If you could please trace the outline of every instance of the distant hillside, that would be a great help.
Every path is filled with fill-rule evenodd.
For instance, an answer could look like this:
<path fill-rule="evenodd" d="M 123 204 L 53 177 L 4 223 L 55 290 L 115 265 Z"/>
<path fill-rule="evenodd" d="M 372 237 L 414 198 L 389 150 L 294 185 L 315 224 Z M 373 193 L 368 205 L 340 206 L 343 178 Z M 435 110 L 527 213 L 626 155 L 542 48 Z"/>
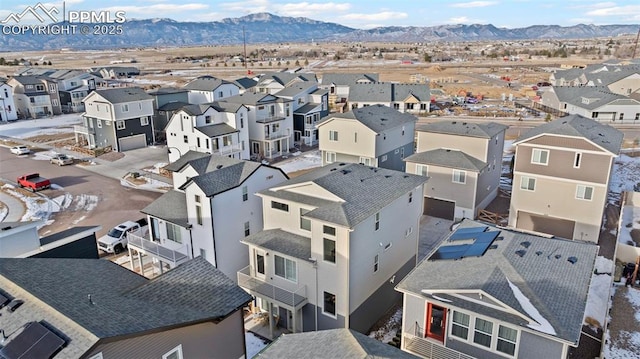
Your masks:
<path fill-rule="evenodd" d="M 638 25 L 580 25 L 565 27 L 550 25 L 541 25 L 515 29 L 497 28 L 492 25 L 447 25 L 427 27 L 383 27 L 366 30 L 359 30 L 333 23 L 317 21 L 306 18 L 281 17 L 267 13 L 259 13 L 237 18 L 229 18 L 213 22 L 179 22 L 169 19 L 130 20 L 123 24 L 123 35 L 31 35 L 1 35 L 0 40 L 0 51 L 39 50 L 67 48 L 84 49 L 97 49 L 131 47 L 207 45 L 218 45 L 241 44 L 243 40 L 243 26 L 247 44 L 266 43 L 320 41 L 373 41 L 396 42 L 459 41 L 486 40 L 547 39 L 568 39 L 618 36 L 622 34 L 635 34 L 638 30 Z"/>

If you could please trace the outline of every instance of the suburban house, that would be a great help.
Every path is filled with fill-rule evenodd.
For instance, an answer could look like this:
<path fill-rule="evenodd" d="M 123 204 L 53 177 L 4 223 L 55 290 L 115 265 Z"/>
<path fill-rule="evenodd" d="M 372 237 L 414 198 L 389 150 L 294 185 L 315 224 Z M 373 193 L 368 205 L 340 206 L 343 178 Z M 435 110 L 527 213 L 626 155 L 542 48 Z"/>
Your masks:
<path fill-rule="evenodd" d="M 107 88 L 108 82 L 99 77 L 85 71 L 77 70 L 57 70 L 47 75 L 57 82 L 61 106 L 63 112 L 82 112 L 85 110 L 83 100 L 91 91 L 100 88 Z"/>
<path fill-rule="evenodd" d="M 158 142 L 166 140 L 165 128 L 174 114 L 181 108 L 189 104 L 188 90 L 182 88 L 168 87 L 164 87 L 147 92 L 154 100 L 154 108 L 153 125 L 155 133 L 155 138 Z"/>
<path fill-rule="evenodd" d="M 431 98 L 429 84 L 417 84 L 409 83 L 405 84 L 393 83 L 358 83 L 350 86 L 349 92 L 348 103 L 349 109 L 355 109 L 375 105 L 384 105 L 404 113 L 423 114 L 430 112 L 430 102 Z"/>
<path fill-rule="evenodd" d="M 316 75 L 312 73 L 281 72 L 280 72 L 270 72 L 260 75 L 254 89 L 255 92 L 274 94 L 291 85 L 303 82 L 309 82 L 318 83 Z"/>
<path fill-rule="evenodd" d="M 421 208 L 419 201 L 425 177 L 357 164 L 334 163 L 314 170 L 257 193 L 262 200 L 264 223 L 264 230 L 241 239 L 248 247 L 250 265 L 238 272 L 238 284 L 256 298 L 256 307 L 266 311 L 271 330 L 277 325 L 293 332 L 345 328 L 365 332 L 400 298 L 393 288 L 394 282 L 404 277 L 416 264 L 417 246 Z"/>
<path fill-rule="evenodd" d="M 129 249 L 153 257 L 154 261 L 161 262 L 160 268 L 167 266 L 171 268 L 191 258 L 201 256 L 218 268 L 224 274 L 235 281 L 237 277 L 236 272 L 246 266 L 249 262 L 247 250 L 240 240 L 252 233 L 262 230 L 263 224 L 261 199 L 253 194 L 284 181 L 288 178 L 280 169 L 255 162 L 239 160 L 227 157 L 190 151 L 176 161 L 166 167 L 173 175 L 174 189 L 167 192 L 141 211 L 147 215 L 150 229 L 150 233 L 133 233 L 129 235 L 128 244 Z"/>
<path fill-rule="evenodd" d="M 96 244 L 96 237 L 95 233 L 102 228 L 99 226 L 89 226 L 73 227 L 41 238 L 38 233 L 38 226 L 42 226 L 45 223 L 41 221 L 29 221 L 25 222 L 2 222 L 2 228 L 0 232 L 0 258 L 25 258 L 29 257 L 38 258 L 100 258 Z"/>
<path fill-rule="evenodd" d="M 580 339 L 588 294 L 598 249 L 595 245 L 567 240 L 547 238 L 489 226 L 480 222 L 464 220 L 437 248 L 397 285 L 396 289 L 403 294 L 402 336 L 401 349 L 424 358 L 559 358 L 567 358 L 569 347 L 577 347 Z"/>
<path fill-rule="evenodd" d="M 578 115 L 571 115 L 536 127 L 526 132 L 514 142 L 515 150 L 513 170 L 513 185 L 509 216 L 509 226 L 549 234 L 563 238 L 594 242 L 598 241 L 614 160 L 618 156 L 624 135 L 615 128 Z"/>
<path fill-rule="evenodd" d="M 562 70 L 558 70 L 550 75 L 550 83 L 554 86 L 569 86 L 606 87 L 607 91 L 627 97 L 632 95 L 640 90 L 640 67 L 636 64 L 623 64 L 603 63 L 599 64 L 590 65 L 584 68 Z"/>
<path fill-rule="evenodd" d="M 239 94 L 240 87 L 232 82 L 216 78 L 212 76 L 200 76 L 190 81 L 181 88 L 188 90 L 188 102 L 192 104 L 203 104 L 221 100 L 221 99 Z"/>
<path fill-rule="evenodd" d="M 13 101 L 15 104 L 18 118 L 36 118 L 53 115 L 57 115 L 62 114 L 57 82 L 49 77 L 37 75 L 39 76 L 15 76 L 10 78 L 6 83 L 13 88 Z"/>
<path fill-rule="evenodd" d="M 505 132 L 508 126 L 492 122 L 484 123 L 477 123 L 461 121 L 441 121 L 432 123 L 416 126 L 417 153 L 405 158 L 406 164 L 406 172 L 430 177 L 424 191 L 424 214 L 447 219 L 475 218 L 479 210 L 485 208 L 497 195 L 500 181 Z"/>
<path fill-rule="evenodd" d="M 262 359 L 303 358 L 337 358 L 366 359 L 370 358 L 383 359 L 417 359 L 418 357 L 360 333 L 350 329 L 341 328 L 294 334 L 283 334 L 259 353 L 255 358 Z"/>
<path fill-rule="evenodd" d="M 167 145 L 170 151 L 168 161 L 172 162 L 189 151 L 195 151 L 242 159 L 249 159 L 249 119 L 247 107 L 241 104 L 226 102 L 214 102 L 209 104 L 187 105 L 176 111 L 165 128 Z"/>
<path fill-rule="evenodd" d="M 250 153 L 251 157 L 256 158 L 265 158 L 269 159 L 287 154 L 293 145 L 293 118 L 292 101 L 287 99 L 277 97 L 271 94 L 261 93 L 245 92 L 245 93 L 226 98 L 222 101 L 232 104 L 243 105 L 248 109 L 248 125 L 249 131 Z"/>
<path fill-rule="evenodd" d="M 102 147 L 110 147 L 115 151 L 120 152 L 145 147 L 154 143 L 154 132 L 152 118 L 154 113 L 153 104 L 153 97 L 145 93 L 143 89 L 135 87 L 96 90 L 92 92 L 84 99 L 85 111 L 82 115 L 84 124 L 75 126 L 76 143 L 84 143 L 91 148 Z"/>
<path fill-rule="evenodd" d="M 607 87 L 601 86 L 586 86 L 582 87 L 553 87 L 542 94 L 540 104 L 568 114 L 574 114 L 593 119 L 600 122 L 611 123 L 634 124 L 640 124 L 640 100 L 611 92 Z"/>
<path fill-rule="evenodd" d="M 346 103 L 349 97 L 350 86 L 356 84 L 368 84 L 377 83 L 379 80 L 379 75 L 375 73 L 326 73 L 322 75 L 320 88 L 329 91 L 329 104 L 332 109 L 342 109 Z"/>
<path fill-rule="evenodd" d="M 243 93 L 248 91 L 252 91 L 255 86 L 256 86 L 257 82 L 257 81 L 251 78 L 246 77 L 242 77 L 233 81 L 233 83 L 239 87 L 239 93 Z"/>
<path fill-rule="evenodd" d="M 17 113 L 17 109 L 14 103 L 13 88 L 8 84 L 6 78 L 0 78 L 0 122 L 14 121 L 18 119 Z"/>
<path fill-rule="evenodd" d="M 391 169 L 404 172 L 405 168 L 404 158 L 413 154 L 414 150 L 415 123 L 418 119 L 410 114 L 401 112 L 383 105 L 374 105 L 352 110 L 346 113 L 340 113 L 332 114 L 322 120 L 317 126 L 319 137 L 319 148 L 322 153 L 322 165 L 339 162 L 362 163 L 369 166 Z"/>
<path fill-rule="evenodd" d="M 298 82 L 286 87 L 274 94 L 279 98 L 291 100 L 293 111 L 294 141 L 298 143 L 302 142 L 307 145 L 311 146 L 316 144 L 318 140 L 316 125 L 321 119 L 329 114 L 328 101 L 328 94 L 326 90 L 318 89 L 317 82 L 306 81 L 308 82 Z"/>
<path fill-rule="evenodd" d="M 140 75 L 140 71 L 138 68 L 131 66 L 105 66 L 103 67 L 98 67 L 90 69 L 90 72 L 94 73 L 98 75 L 104 79 L 114 79 L 129 78 Z"/>
<path fill-rule="evenodd" d="M 3 358 L 196 358 L 242 358 L 246 356 L 243 324 L 242 307 L 251 301 L 251 297 L 223 274 L 202 258 L 196 258 L 151 281 L 111 261 L 100 259 L 0 258 L 0 297 L 2 320 L 3 342 L 0 354 Z"/>

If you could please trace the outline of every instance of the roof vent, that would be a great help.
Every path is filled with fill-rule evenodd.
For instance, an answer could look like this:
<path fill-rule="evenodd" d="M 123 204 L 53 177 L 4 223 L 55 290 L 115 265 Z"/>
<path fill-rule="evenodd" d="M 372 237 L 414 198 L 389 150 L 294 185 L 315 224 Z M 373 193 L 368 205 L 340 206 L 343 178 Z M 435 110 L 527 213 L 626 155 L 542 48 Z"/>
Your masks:
<path fill-rule="evenodd" d="M 1 230 L 3 231 L 8 230 L 12 228 L 11 226 L 4 226 L 6 227 L 2 227 Z"/>
<path fill-rule="evenodd" d="M 332 168 L 332 169 L 329 170 L 331 171 L 336 171 L 337 169 L 336 168 Z"/>
<path fill-rule="evenodd" d="M 554 259 L 560 259 L 561 257 L 561 255 L 560 254 L 556 254 L 554 257 L 556 258 Z"/>
<path fill-rule="evenodd" d="M 453 124 L 454 124 L 458 123 L 455 121 L 450 122 Z"/>
<path fill-rule="evenodd" d="M 539 256 L 544 252 L 540 251 L 537 251 L 534 253 L 538 256 Z"/>
<path fill-rule="evenodd" d="M 526 253 L 526 250 L 519 250 L 515 252 L 519 257 L 523 257 Z"/>
<path fill-rule="evenodd" d="M 498 245 L 496 244 L 494 244 L 488 247 L 490 248 L 487 249 L 497 249 L 498 247 Z"/>
<path fill-rule="evenodd" d="M 409 176 L 407 175 L 403 175 L 403 178 L 409 178 Z"/>
<path fill-rule="evenodd" d="M 346 174 L 345 175 L 351 172 L 350 170 L 342 170 L 340 171 L 342 174 Z"/>
<path fill-rule="evenodd" d="M 568 260 L 571 264 L 575 264 L 578 260 L 577 257 L 573 256 L 572 256 L 568 258 Z"/>
<path fill-rule="evenodd" d="M 23 300 L 15 299 L 14 298 L 7 306 L 8 310 L 11 312 L 13 312 L 19 308 L 24 302 Z"/>
<path fill-rule="evenodd" d="M 344 166 L 347 164 L 345 163 L 339 163 L 338 166 Z"/>
<path fill-rule="evenodd" d="M 525 241 L 523 242 L 522 242 L 519 244 L 525 248 L 529 248 L 531 244 L 529 241 Z"/>
<path fill-rule="evenodd" d="M 216 166 L 216 169 L 220 169 L 224 166 L 220 164 Z"/>
<path fill-rule="evenodd" d="M 466 122 L 462 122 L 462 125 L 467 125 L 467 123 Z"/>
<path fill-rule="evenodd" d="M 386 175 L 383 177 L 387 178 L 391 178 L 393 176 L 389 175 Z"/>

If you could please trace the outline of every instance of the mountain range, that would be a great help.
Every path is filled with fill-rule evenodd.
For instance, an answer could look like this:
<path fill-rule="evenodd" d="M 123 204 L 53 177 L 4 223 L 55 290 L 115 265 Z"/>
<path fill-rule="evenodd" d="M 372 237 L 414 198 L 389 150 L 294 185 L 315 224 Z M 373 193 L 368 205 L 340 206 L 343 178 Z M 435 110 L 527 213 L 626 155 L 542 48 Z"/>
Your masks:
<path fill-rule="evenodd" d="M 347 27 L 339 24 L 319 21 L 301 17 L 286 17 L 265 13 L 258 13 L 236 18 L 231 18 L 210 22 L 179 22 L 169 19 L 128 20 L 122 24 L 122 34 L 82 35 L 78 33 L 70 35 L 54 34 L 46 35 L 27 32 L 23 34 L 4 34 L 0 39 L 0 51 L 42 50 L 68 48 L 79 49 L 95 49 L 149 47 L 219 45 L 241 44 L 244 40 L 248 44 L 321 41 L 362 42 L 414 42 L 418 43 L 446 41 L 553 39 L 573 39 L 603 37 L 613 37 L 625 34 L 637 34 L 638 25 L 579 25 L 564 27 L 553 25 L 539 25 L 522 28 L 499 28 L 492 25 L 446 25 L 423 27 L 415 26 L 407 27 L 389 26 L 364 30 Z M 104 25 L 103 29 L 109 30 L 110 24 L 89 24 L 91 30 L 96 26 Z M 70 25 L 67 23 L 58 23 L 57 25 Z"/>

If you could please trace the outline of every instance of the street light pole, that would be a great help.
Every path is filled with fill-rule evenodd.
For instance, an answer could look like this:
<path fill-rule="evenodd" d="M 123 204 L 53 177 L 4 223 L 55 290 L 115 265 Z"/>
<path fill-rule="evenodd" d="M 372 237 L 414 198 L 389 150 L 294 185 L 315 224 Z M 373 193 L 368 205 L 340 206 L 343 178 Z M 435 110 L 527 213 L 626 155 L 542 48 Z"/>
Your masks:
<path fill-rule="evenodd" d="M 171 155 L 171 149 L 175 149 L 178 153 L 180 158 L 181 156 L 182 158 L 182 154 L 180 150 L 176 147 L 172 146 L 168 146 L 167 149 L 167 154 Z"/>

